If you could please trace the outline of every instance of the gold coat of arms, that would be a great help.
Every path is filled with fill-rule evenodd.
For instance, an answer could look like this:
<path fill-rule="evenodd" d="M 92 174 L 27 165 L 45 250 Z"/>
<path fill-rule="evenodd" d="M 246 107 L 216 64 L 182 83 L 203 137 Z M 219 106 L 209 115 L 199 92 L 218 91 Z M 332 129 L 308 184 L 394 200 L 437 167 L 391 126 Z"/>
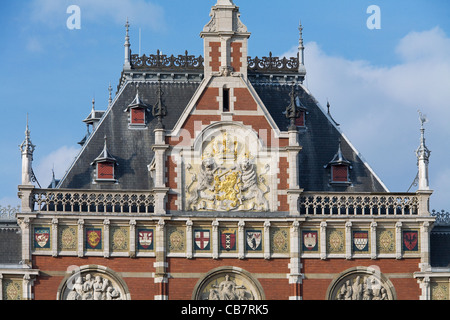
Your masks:
<path fill-rule="evenodd" d="M 214 137 L 206 146 L 201 155 L 201 163 L 195 167 L 188 163 L 186 168 L 191 177 L 191 181 L 186 187 L 186 210 L 193 211 L 269 211 L 269 204 L 266 196 L 270 191 L 270 187 L 266 181 L 266 177 L 270 167 L 257 162 L 255 158 L 251 153 L 247 144 L 241 141 L 242 138 L 223 131 L 220 135 Z"/>

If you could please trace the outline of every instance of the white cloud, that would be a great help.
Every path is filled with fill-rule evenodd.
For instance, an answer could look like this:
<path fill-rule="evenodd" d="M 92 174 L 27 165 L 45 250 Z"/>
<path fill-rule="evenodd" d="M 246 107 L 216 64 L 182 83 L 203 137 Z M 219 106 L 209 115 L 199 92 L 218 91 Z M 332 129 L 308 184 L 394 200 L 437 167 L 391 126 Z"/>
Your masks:
<path fill-rule="evenodd" d="M 448 197 L 450 193 L 450 173 L 448 140 L 450 136 L 450 127 L 447 122 L 450 117 L 450 39 L 440 27 L 421 32 L 411 32 L 402 39 L 394 49 L 401 62 L 391 67 L 379 67 L 367 61 L 354 61 L 339 57 L 330 56 L 314 42 L 307 43 L 305 53 L 305 62 L 308 74 L 305 84 L 322 106 L 326 105 L 327 99 L 330 99 L 332 115 L 355 146 L 364 156 L 391 191 L 406 191 L 415 177 L 417 170 L 414 152 L 419 143 L 420 132 L 417 109 L 428 115 L 429 121 L 426 125 L 427 144 L 432 151 L 430 162 L 430 186 L 435 189 L 432 199 L 433 208 L 450 208 Z M 294 56 L 297 52 L 294 47 L 284 56 Z"/>
<path fill-rule="evenodd" d="M 80 149 L 76 147 L 71 147 L 63 146 L 41 159 L 34 169 L 34 172 L 42 188 L 47 188 L 50 184 L 52 180 L 52 170 L 54 170 L 56 180 L 57 179 L 61 179 L 69 168 L 78 154 Z"/>
<path fill-rule="evenodd" d="M 164 9 L 160 6 L 144 0 L 69 0 L 34 0 L 31 5 L 31 21 L 43 23 L 51 27 L 65 25 L 66 21 L 71 15 L 66 12 L 69 5 L 76 5 L 80 7 L 81 13 L 82 28 L 83 26 L 83 21 L 95 22 L 108 21 L 112 21 L 118 24 L 124 25 L 127 17 L 129 18 L 131 24 L 150 28 L 155 31 L 164 30 L 166 26 L 164 15 Z"/>

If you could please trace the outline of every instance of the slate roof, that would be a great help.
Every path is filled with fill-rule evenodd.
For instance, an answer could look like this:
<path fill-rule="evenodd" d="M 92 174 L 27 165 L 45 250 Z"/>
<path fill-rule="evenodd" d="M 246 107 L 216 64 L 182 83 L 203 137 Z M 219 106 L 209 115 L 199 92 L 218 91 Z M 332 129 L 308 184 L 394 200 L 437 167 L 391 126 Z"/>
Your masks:
<path fill-rule="evenodd" d="M 445 268 L 450 267 L 450 252 L 449 248 L 450 240 L 450 226 L 435 226 L 430 234 L 430 263 L 432 267 Z"/>
<path fill-rule="evenodd" d="M 143 82 L 129 82 L 122 87 L 117 96 L 100 121 L 97 128 L 90 136 L 84 145 L 74 163 L 57 188 L 82 189 L 105 189 L 128 190 L 148 190 L 152 188 L 147 167 L 152 161 L 154 154 L 151 148 L 154 143 L 154 131 L 157 121 L 148 111 L 145 116 L 150 120 L 145 128 L 129 128 L 128 114 L 125 110 L 135 100 L 137 89 L 142 102 L 152 107 L 157 101 L 158 82 Z M 168 82 L 162 82 L 163 100 L 169 114 L 162 120 L 167 130 L 173 128 L 180 115 L 194 94 L 199 84 L 195 82 L 172 83 Z M 93 168 L 92 163 L 102 152 L 104 148 L 105 136 L 107 140 L 107 147 L 110 156 L 117 160 L 117 165 L 115 169 L 115 177 L 119 182 L 115 184 L 109 183 L 93 184 Z"/>
<path fill-rule="evenodd" d="M 0 265 L 7 265 L 11 264 L 15 265 L 19 264 L 22 259 L 21 253 L 22 247 L 22 240 L 20 228 L 16 223 L 8 223 L 0 222 Z"/>
<path fill-rule="evenodd" d="M 306 118 L 305 122 L 306 128 L 300 128 L 300 144 L 303 148 L 299 156 L 299 173 L 300 187 L 307 191 L 386 192 L 386 188 L 369 167 L 358 155 L 358 153 L 335 125 L 333 120 L 326 114 L 311 95 L 303 87 L 297 86 L 297 92 L 302 106 L 306 108 Z M 283 112 L 290 102 L 289 94 L 292 89 L 290 84 L 283 85 L 253 84 L 254 88 L 281 130 L 286 131 L 289 125 L 289 120 L 284 116 Z M 341 148 L 344 158 L 351 162 L 350 178 L 352 185 L 330 185 L 330 169 L 325 168 L 338 152 L 339 146 L 341 140 Z"/>

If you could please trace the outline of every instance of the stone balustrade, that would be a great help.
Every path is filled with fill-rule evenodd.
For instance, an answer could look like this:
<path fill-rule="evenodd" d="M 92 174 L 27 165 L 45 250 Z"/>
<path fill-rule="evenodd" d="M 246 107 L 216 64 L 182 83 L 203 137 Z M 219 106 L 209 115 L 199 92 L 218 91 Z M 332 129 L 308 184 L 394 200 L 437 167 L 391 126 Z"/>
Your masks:
<path fill-rule="evenodd" d="M 41 189 L 34 189 L 31 193 L 30 205 L 31 205 L 30 211 L 49 212 L 78 213 L 120 213 L 124 214 L 129 213 L 145 214 L 154 212 L 154 195 L 152 191 L 122 191 L 104 190 L 100 191 L 88 190 Z"/>
<path fill-rule="evenodd" d="M 381 193 L 377 194 L 353 193 L 332 193 L 310 192 L 303 192 L 299 198 L 299 209 L 300 215 L 325 216 L 406 216 L 429 215 L 429 213 L 420 212 L 420 202 L 426 200 L 416 193 Z"/>

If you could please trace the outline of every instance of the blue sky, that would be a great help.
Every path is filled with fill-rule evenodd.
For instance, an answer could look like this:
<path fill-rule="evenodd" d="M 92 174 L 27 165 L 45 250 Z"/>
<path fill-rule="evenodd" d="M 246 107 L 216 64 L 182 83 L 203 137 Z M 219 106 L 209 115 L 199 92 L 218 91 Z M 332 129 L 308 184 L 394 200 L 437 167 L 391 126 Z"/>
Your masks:
<path fill-rule="evenodd" d="M 370 0 L 319 0 L 313 1 L 291 0 L 276 1 L 262 0 L 234 0 L 241 10 L 241 20 L 252 34 L 249 43 L 249 56 L 265 56 L 271 51 L 275 55 L 294 55 L 298 42 L 298 23 L 302 21 L 306 46 L 307 87 L 322 105 L 329 99 L 333 116 L 341 125 L 341 129 L 391 191 L 406 192 L 417 173 L 415 150 L 419 143 L 418 108 L 427 115 L 426 133 L 427 143 L 432 152 L 430 162 L 430 184 L 434 192 L 431 203 L 432 209 L 450 209 L 450 149 L 448 141 L 450 136 L 450 3 L 445 0 Z M 97 110 L 107 107 L 109 82 L 116 89 L 123 65 L 125 21 L 129 16 L 132 52 L 139 52 L 139 30 L 141 30 L 141 53 L 155 53 L 158 48 L 168 54 L 183 54 L 186 49 L 192 54 L 203 55 L 202 39 L 198 35 L 209 20 L 210 8 L 216 1 L 156 0 L 31 0 L 27 1 L 2 1 L 0 5 L 1 66 L 0 89 L 2 116 L 0 121 L 2 156 L 0 160 L 0 205 L 18 205 L 17 188 L 21 178 L 21 163 L 18 145 L 22 142 L 28 112 L 32 141 L 36 146 L 33 167 L 39 181 L 44 188 L 49 184 L 53 167 L 57 178 L 61 178 L 79 149 L 77 143 L 84 136 L 86 129 L 82 121 L 90 113 L 91 101 L 95 96 Z M 68 30 L 66 23 L 70 15 L 66 11 L 71 4 L 81 8 L 81 30 Z M 365 23 L 370 16 L 366 11 L 370 5 L 377 5 L 381 11 L 381 29 L 370 30 Z"/>

